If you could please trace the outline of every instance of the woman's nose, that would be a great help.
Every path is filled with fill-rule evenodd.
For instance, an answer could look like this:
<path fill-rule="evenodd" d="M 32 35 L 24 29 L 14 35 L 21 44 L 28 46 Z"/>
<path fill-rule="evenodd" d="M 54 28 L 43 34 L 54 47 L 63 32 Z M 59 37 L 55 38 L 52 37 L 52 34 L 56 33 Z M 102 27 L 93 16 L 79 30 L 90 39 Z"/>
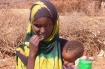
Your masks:
<path fill-rule="evenodd" d="M 46 31 L 45 27 L 41 27 L 40 29 L 40 33 L 42 33 L 42 34 L 46 32 Z"/>

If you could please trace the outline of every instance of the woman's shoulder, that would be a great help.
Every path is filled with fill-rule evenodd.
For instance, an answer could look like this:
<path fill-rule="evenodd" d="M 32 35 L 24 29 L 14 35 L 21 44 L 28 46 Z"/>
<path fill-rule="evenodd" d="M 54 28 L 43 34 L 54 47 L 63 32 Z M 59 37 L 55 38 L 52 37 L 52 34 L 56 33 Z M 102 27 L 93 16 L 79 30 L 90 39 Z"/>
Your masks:
<path fill-rule="evenodd" d="M 63 38 L 60 38 L 60 42 L 61 48 L 65 45 L 68 40 Z"/>
<path fill-rule="evenodd" d="M 67 42 L 69 40 L 62 38 L 60 38 L 60 42 Z"/>
<path fill-rule="evenodd" d="M 24 44 L 20 44 L 17 48 L 16 46 L 16 51 L 23 52 L 25 53 L 28 49 L 29 51 L 29 46 L 28 46 Z"/>

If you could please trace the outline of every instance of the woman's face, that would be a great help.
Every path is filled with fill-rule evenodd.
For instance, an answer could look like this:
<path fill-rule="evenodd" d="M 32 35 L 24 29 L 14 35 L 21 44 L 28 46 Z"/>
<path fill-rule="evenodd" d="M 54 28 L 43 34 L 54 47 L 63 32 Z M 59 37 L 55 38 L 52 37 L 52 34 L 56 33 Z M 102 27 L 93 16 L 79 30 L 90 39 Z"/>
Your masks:
<path fill-rule="evenodd" d="M 53 30 L 54 24 L 53 26 L 52 19 L 50 18 L 46 18 L 42 17 L 44 18 L 39 18 L 34 21 L 32 25 L 32 27 L 34 31 L 36 34 L 37 35 L 38 35 L 44 38 L 44 40 L 48 38 L 51 34 Z"/>

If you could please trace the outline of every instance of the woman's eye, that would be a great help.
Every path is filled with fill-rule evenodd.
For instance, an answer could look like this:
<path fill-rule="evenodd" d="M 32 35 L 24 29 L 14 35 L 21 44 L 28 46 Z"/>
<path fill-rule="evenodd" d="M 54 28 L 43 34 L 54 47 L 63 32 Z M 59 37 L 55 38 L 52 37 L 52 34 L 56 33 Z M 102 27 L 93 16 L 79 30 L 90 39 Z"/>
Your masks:
<path fill-rule="evenodd" d="M 38 27 L 36 28 L 41 28 L 42 26 L 38 24 L 34 24 L 34 26 Z"/>
<path fill-rule="evenodd" d="M 46 27 L 48 27 L 52 25 L 53 24 L 47 24 Z"/>
<path fill-rule="evenodd" d="M 48 24 L 43 26 L 38 24 L 34 24 L 35 27 L 39 28 L 44 27 L 48 27 L 52 26 L 52 24 Z"/>

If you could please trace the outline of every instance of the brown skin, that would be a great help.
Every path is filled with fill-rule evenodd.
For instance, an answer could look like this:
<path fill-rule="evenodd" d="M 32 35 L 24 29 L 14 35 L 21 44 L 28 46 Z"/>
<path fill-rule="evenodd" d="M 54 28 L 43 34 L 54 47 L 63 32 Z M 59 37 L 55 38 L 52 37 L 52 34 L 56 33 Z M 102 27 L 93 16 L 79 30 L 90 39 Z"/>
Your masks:
<path fill-rule="evenodd" d="M 69 66 L 71 66 L 75 64 L 75 61 L 81 56 L 76 56 L 73 52 L 69 52 L 69 53 L 65 50 L 63 50 L 62 53 L 63 61 L 64 65 Z"/>
<path fill-rule="evenodd" d="M 53 23 L 52 23 L 52 20 L 50 18 L 41 18 L 36 20 L 36 21 L 34 21 L 32 27 L 36 34 L 40 36 L 43 36 L 44 40 L 47 39 L 50 36 L 53 30 Z M 44 35 L 44 36 L 43 36 Z"/>
<path fill-rule="evenodd" d="M 27 64 L 27 69 L 34 69 L 34 67 L 35 63 L 34 63 L 37 55 L 40 41 L 47 39 L 51 34 L 53 30 L 53 26 L 54 27 L 51 19 L 49 18 L 40 18 L 36 20 L 35 20 L 32 25 L 32 28 L 36 34 L 37 35 L 33 35 L 29 41 L 30 50 Z"/>
<path fill-rule="evenodd" d="M 29 41 L 30 50 L 27 64 L 27 69 L 34 69 L 34 65 L 35 63 L 34 62 L 38 52 L 38 49 L 40 41 L 42 41 L 44 39 L 38 36 L 39 35 L 35 35 L 33 36 L 32 37 Z"/>

